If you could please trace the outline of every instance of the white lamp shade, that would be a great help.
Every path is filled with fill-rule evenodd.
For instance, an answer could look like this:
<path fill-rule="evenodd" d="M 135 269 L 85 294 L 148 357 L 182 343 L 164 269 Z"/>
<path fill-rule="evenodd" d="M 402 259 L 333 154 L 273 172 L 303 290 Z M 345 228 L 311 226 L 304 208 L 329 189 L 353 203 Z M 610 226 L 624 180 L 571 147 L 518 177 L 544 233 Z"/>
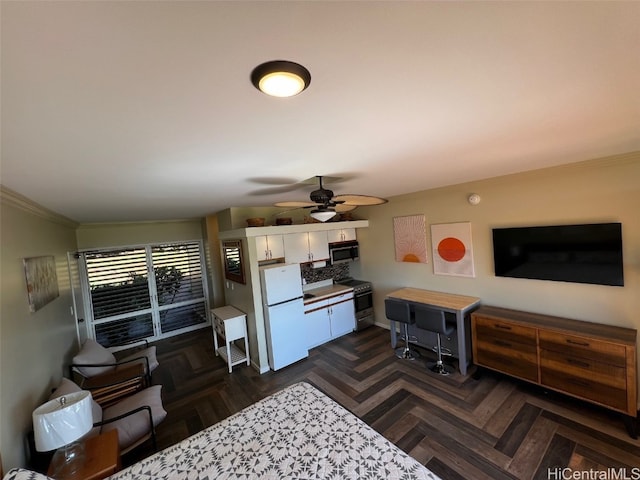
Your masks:
<path fill-rule="evenodd" d="M 313 218 L 322 222 L 326 222 L 332 218 L 336 215 L 336 211 L 331 209 L 320 209 L 316 210 L 312 210 L 310 214 Z"/>
<path fill-rule="evenodd" d="M 69 394 L 47 402 L 36 409 L 32 413 L 36 451 L 50 451 L 72 443 L 80 438 L 92 429 L 93 425 L 91 402 L 91 394 L 86 390 Z"/>

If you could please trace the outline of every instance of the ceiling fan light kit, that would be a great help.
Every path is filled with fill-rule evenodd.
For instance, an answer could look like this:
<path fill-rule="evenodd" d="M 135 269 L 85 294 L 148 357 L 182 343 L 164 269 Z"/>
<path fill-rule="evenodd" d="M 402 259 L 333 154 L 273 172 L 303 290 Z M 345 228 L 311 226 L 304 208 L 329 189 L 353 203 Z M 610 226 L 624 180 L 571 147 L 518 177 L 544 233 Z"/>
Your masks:
<path fill-rule="evenodd" d="M 311 81 L 311 76 L 309 71 L 303 66 L 297 63 L 283 60 L 274 60 L 262 64 L 255 67 L 251 74 L 251 81 L 256 88 L 267 95 L 278 97 L 289 97 L 297 95 L 308 87 Z"/>
<path fill-rule="evenodd" d="M 321 222 L 325 222 L 331 219 L 336 215 L 336 211 L 332 209 L 328 208 L 326 209 L 316 209 L 311 211 L 310 214 L 311 217 Z"/>

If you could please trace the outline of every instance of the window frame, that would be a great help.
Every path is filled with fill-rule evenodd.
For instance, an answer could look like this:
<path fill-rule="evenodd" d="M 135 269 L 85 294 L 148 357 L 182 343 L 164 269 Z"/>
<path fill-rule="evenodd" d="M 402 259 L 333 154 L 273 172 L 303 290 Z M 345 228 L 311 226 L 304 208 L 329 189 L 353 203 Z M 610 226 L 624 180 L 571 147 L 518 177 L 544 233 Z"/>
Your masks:
<path fill-rule="evenodd" d="M 175 335 L 210 326 L 210 308 L 206 254 L 203 239 L 169 242 L 159 242 L 137 245 L 122 246 L 84 250 L 77 252 L 84 304 L 85 322 L 86 333 L 89 338 L 97 339 L 96 331 L 99 326 L 107 323 L 120 321 L 127 318 L 133 318 L 137 315 L 150 313 L 152 317 L 152 329 L 151 336 L 144 336 L 148 340 L 157 340 L 171 337 Z M 147 309 L 124 313 L 120 315 L 105 318 L 95 319 L 93 312 L 91 282 L 87 268 L 87 256 L 98 254 L 121 252 L 140 249 L 145 251 L 146 265 L 148 272 L 147 280 L 151 299 L 151 307 Z M 193 258 L 199 271 L 202 292 L 202 296 L 196 296 L 172 303 L 164 304 L 159 301 L 156 282 L 155 270 L 158 266 L 154 260 L 154 250 L 170 246 L 185 247 L 187 252 L 194 250 Z M 192 305 L 199 311 L 194 313 L 204 320 L 173 329 L 163 329 L 162 320 L 168 311 L 185 307 Z M 107 347 L 114 351 L 120 349 L 118 345 L 114 344 Z M 176 260 L 180 258 L 180 248 L 177 248 Z M 197 259 L 195 254 L 197 248 Z"/>

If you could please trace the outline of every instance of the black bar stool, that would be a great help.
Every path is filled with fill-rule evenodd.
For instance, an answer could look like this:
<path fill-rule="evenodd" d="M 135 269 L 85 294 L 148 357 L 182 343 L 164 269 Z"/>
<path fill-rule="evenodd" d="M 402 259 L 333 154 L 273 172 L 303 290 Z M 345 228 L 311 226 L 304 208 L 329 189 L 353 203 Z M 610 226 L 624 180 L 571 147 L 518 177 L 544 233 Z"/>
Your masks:
<path fill-rule="evenodd" d="M 443 365 L 442 358 L 441 334 L 450 335 L 455 331 L 455 326 L 446 322 L 445 313 L 444 311 L 417 305 L 414 308 L 416 326 L 421 329 L 436 332 L 437 336 L 437 360 L 434 365 L 429 366 L 430 370 L 441 375 L 449 375 L 451 372 Z"/>
<path fill-rule="evenodd" d="M 408 302 L 387 298 L 385 300 L 385 309 L 386 317 L 390 320 L 402 323 L 404 326 L 404 338 L 405 346 L 396 348 L 395 353 L 398 358 L 412 360 L 420 356 L 416 350 L 410 348 L 408 330 L 408 326 L 415 323 L 410 307 Z"/>

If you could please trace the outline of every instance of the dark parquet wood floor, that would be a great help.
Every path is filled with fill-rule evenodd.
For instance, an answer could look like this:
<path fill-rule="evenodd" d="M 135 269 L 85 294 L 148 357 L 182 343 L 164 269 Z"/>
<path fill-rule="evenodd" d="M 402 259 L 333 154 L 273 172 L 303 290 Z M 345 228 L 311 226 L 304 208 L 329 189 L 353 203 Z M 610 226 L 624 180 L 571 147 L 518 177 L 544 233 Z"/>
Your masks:
<path fill-rule="evenodd" d="M 222 359 L 215 356 L 211 330 L 205 329 L 174 337 L 157 343 L 160 366 L 154 373 L 154 383 L 163 385 L 163 401 L 168 414 L 166 419 L 157 429 L 159 449 L 165 448 L 215 423 L 286 386 L 301 381 L 309 382 L 349 410 L 444 479 L 538 479 L 561 478 L 555 469 L 570 468 L 574 471 L 600 471 L 626 469 L 626 474 L 640 473 L 640 441 L 629 438 L 619 415 L 488 371 L 482 371 L 478 378 L 456 374 L 449 377 L 439 377 L 426 370 L 424 358 L 432 355 L 422 350 L 423 360 L 409 361 L 396 359 L 390 346 L 388 330 L 372 327 L 363 331 L 350 334 L 312 350 L 309 358 L 281 370 L 260 375 L 249 365 L 236 366 L 230 375 Z M 125 465 L 151 453 L 151 448 L 143 447 L 124 461 Z"/>

